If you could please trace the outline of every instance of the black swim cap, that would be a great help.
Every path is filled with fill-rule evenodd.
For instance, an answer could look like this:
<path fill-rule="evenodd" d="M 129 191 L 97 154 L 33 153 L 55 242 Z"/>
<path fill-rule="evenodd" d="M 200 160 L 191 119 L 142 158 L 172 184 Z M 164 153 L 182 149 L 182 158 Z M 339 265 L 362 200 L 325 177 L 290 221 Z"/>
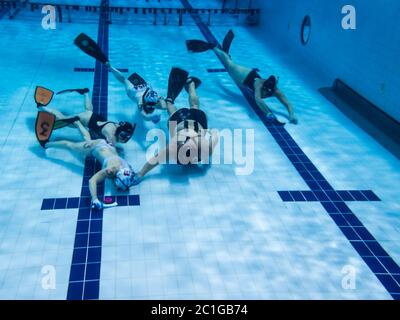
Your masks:
<path fill-rule="evenodd" d="M 275 76 L 271 76 L 266 80 L 265 80 L 263 85 L 262 88 L 266 93 L 267 97 L 271 97 L 273 94 L 274 93 L 277 82 L 277 80 Z"/>
<path fill-rule="evenodd" d="M 116 135 L 117 137 L 121 135 L 126 137 L 126 141 L 127 141 L 131 138 L 134 133 L 136 126 L 136 124 L 132 125 L 131 123 L 127 122 L 120 122 L 118 127 L 116 130 Z"/>

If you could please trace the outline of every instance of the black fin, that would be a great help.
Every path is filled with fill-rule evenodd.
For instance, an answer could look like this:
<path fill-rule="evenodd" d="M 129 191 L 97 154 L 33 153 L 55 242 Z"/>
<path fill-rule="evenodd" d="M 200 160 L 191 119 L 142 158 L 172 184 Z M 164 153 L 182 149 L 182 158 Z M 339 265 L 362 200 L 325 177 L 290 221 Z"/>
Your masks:
<path fill-rule="evenodd" d="M 129 76 L 128 80 L 131 82 L 134 87 L 146 86 L 147 84 L 147 83 L 139 74 L 135 73 L 133 73 L 133 74 Z"/>
<path fill-rule="evenodd" d="M 189 87 L 190 83 L 194 82 L 195 84 L 195 88 L 197 89 L 201 84 L 202 83 L 201 80 L 195 77 L 192 76 L 188 78 L 186 83 L 185 85 L 185 89 L 188 93 L 189 91 Z"/>
<path fill-rule="evenodd" d="M 98 45 L 95 41 L 85 34 L 83 33 L 82 33 L 76 37 L 74 41 L 74 44 L 84 52 L 90 56 L 98 60 L 103 63 L 109 62 L 108 61 L 108 57 L 103 53 Z"/>
<path fill-rule="evenodd" d="M 76 92 L 82 95 L 89 92 L 90 90 L 88 88 L 84 88 L 82 89 L 67 89 L 60 91 L 56 93 L 57 95 L 65 93 Z"/>
<path fill-rule="evenodd" d="M 167 99 L 173 103 L 183 89 L 186 83 L 189 73 L 186 71 L 182 69 L 178 68 L 172 68 L 172 69 L 169 76 L 168 89 Z"/>
<path fill-rule="evenodd" d="M 235 36 L 232 30 L 229 30 L 225 37 L 223 41 L 222 48 L 223 51 L 229 55 L 230 48 L 233 40 Z"/>
<path fill-rule="evenodd" d="M 187 48 L 189 52 L 198 53 L 204 52 L 212 49 L 216 47 L 216 45 L 200 40 L 187 40 L 186 43 Z"/>

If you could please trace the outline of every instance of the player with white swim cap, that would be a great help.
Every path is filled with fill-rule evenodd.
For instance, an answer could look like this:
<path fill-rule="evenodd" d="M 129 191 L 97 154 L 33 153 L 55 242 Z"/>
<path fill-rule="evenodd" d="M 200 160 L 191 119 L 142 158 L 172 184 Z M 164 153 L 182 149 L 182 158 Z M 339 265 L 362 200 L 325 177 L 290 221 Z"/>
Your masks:
<path fill-rule="evenodd" d="M 129 78 L 125 78 L 123 74 L 117 69 L 111 66 L 110 62 L 106 62 L 105 64 L 111 71 L 117 80 L 123 84 L 124 84 L 128 97 L 133 101 L 137 103 L 138 109 L 141 114 L 146 121 L 152 121 L 155 125 L 160 121 L 161 117 L 161 109 L 166 109 L 166 104 L 163 98 L 155 91 L 152 88 L 139 74 L 133 73 Z"/>
<path fill-rule="evenodd" d="M 92 200 L 92 207 L 99 210 L 103 208 L 104 205 L 102 201 L 98 199 L 97 192 L 97 185 L 102 182 L 107 178 L 113 180 L 114 184 L 119 190 L 128 191 L 133 184 L 135 174 L 132 168 L 127 161 L 120 157 L 115 146 L 102 139 L 92 140 L 89 133 L 80 121 L 75 121 L 74 124 L 79 129 L 84 141 L 78 142 L 68 140 L 48 141 L 48 140 L 40 142 L 43 148 L 47 149 L 52 148 L 58 148 L 67 149 L 77 153 L 85 157 L 92 156 L 98 160 L 102 165 L 102 169 L 93 175 L 89 181 L 89 188 Z"/>
<path fill-rule="evenodd" d="M 130 99 L 137 103 L 138 108 L 145 120 L 155 123 L 159 122 L 161 117 L 159 109 L 166 109 L 166 104 L 163 98 L 158 95 L 145 80 L 136 73 L 132 74 L 127 80 L 120 71 L 112 66 L 107 56 L 103 53 L 101 48 L 94 40 L 84 33 L 80 33 L 74 40 L 74 44 L 86 54 L 96 59 L 110 69 L 110 70 L 119 82 L 123 84 Z"/>

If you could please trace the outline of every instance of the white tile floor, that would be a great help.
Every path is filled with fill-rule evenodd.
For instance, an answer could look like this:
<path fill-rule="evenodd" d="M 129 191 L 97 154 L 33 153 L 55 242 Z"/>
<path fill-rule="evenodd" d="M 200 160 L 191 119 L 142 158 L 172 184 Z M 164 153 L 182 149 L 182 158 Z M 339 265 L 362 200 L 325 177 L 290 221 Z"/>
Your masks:
<path fill-rule="evenodd" d="M 128 26 L 110 25 L 110 60 L 117 66 L 142 75 L 161 93 L 165 94 L 169 69 L 174 65 L 182 66 L 204 81 L 199 93 L 202 106 L 208 115 L 211 128 L 250 128 L 255 130 L 255 169 L 251 176 L 235 176 L 236 165 L 213 166 L 204 173 L 186 174 L 179 169 L 162 167 L 155 169 L 141 185 L 130 192 L 140 195 L 141 206 L 110 209 L 104 213 L 100 293 L 100 299 L 385 299 L 392 298 L 343 235 L 319 203 L 283 203 L 277 194 L 277 190 L 308 190 L 307 186 L 246 102 L 227 74 L 209 74 L 205 69 L 222 67 L 213 53 L 190 55 L 186 53 L 183 39 L 202 38 L 197 27 Z M 77 216 L 77 209 L 40 211 L 42 198 L 78 196 L 81 188 L 83 161 L 67 152 L 57 150 L 43 151 L 36 142 L 32 126 L 36 113 L 33 95 L 36 84 L 59 90 L 71 87 L 93 87 L 93 73 L 73 73 L 73 67 L 93 67 L 94 61 L 80 53 L 72 44 L 73 39 L 80 31 L 96 37 L 98 25 L 62 24 L 54 31 L 41 30 L 40 23 L 4 20 L 0 21 L 0 73 L 7 76 L 0 77 L 0 117 L 2 124 L 0 131 L 1 165 L 0 196 L 6 200 L 0 210 L 0 299 L 66 299 Z M 258 42 L 249 30 L 237 26 L 231 55 L 239 62 L 276 73 L 281 77 L 280 85 L 295 105 L 300 122 L 299 126 L 287 125 L 287 130 L 330 183 L 337 189 L 372 189 L 383 201 L 379 203 L 350 203 L 350 208 L 394 259 L 400 264 L 400 252 L 397 245 L 400 235 L 400 205 L 396 187 L 400 177 L 399 162 L 345 117 L 318 93 L 317 89 L 324 85 L 293 67 L 296 61 L 285 52 L 278 53 Z M 124 94 L 124 90 L 110 75 L 108 108 L 110 119 L 132 119 L 134 107 Z M 138 170 L 145 159 L 144 133 L 153 126 L 147 124 L 138 126 L 137 140 L 126 145 L 126 157 Z M 51 105 L 66 112 L 81 110 L 82 102 L 79 96 L 67 95 L 55 98 Z M 342 290 L 342 267 L 351 264 L 357 271 L 356 290 Z M 42 289 L 42 268 L 45 264 L 54 266 L 57 273 L 56 290 Z M 216 27 L 211 30 L 221 40 L 228 27 Z M 74 129 L 66 129 L 55 136 L 78 136 Z M 186 93 L 177 100 L 180 106 L 186 105 Z M 168 39 L 169 46 L 159 45 L 160 39 Z M 159 127 L 165 128 L 165 115 Z M 282 110 L 274 101 L 271 107 Z"/>

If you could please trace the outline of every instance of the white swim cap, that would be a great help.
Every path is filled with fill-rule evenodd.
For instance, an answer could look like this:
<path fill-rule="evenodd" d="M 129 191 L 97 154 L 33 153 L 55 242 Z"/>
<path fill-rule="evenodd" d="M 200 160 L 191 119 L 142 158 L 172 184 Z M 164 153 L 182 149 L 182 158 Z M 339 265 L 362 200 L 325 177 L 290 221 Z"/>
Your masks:
<path fill-rule="evenodd" d="M 117 172 L 117 173 L 114 180 L 115 185 L 119 190 L 128 191 L 132 185 L 133 179 L 135 174 L 131 166 L 128 167 L 122 168 Z"/>

